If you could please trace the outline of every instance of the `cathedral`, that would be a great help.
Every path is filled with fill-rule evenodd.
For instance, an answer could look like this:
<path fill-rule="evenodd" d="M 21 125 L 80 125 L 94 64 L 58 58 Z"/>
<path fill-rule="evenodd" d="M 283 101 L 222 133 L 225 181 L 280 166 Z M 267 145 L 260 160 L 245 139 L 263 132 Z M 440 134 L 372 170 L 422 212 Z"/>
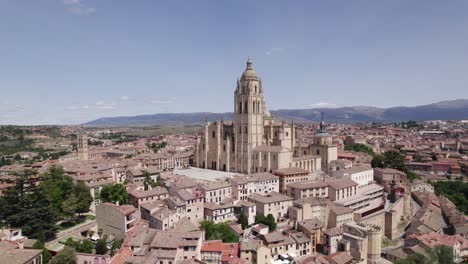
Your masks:
<path fill-rule="evenodd" d="M 319 170 L 327 170 L 327 164 L 331 161 L 337 159 L 337 147 L 332 142 L 332 137 L 325 131 L 322 121 L 320 130 L 315 136 L 311 144 L 300 144 L 298 138 L 298 132 L 293 122 L 291 124 L 283 122 L 277 123 L 272 115 L 266 108 L 263 92 L 262 82 L 253 69 L 252 61 L 249 57 L 246 64 L 246 68 L 241 77 L 237 82 L 234 94 L 234 120 L 230 122 L 219 121 L 213 122 L 205 122 L 204 133 L 197 140 L 194 156 L 194 165 L 201 168 L 249 174 L 263 172 L 271 172 L 275 170 L 287 168 L 298 168 L 305 169 L 311 172 Z"/>

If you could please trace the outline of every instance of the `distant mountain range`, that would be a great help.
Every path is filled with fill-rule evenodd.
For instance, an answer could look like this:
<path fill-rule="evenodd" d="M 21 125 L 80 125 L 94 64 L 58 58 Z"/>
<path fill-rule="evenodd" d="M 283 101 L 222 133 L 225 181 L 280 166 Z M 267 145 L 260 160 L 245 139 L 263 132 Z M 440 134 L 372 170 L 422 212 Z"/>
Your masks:
<path fill-rule="evenodd" d="M 332 108 L 292 109 L 282 109 L 270 112 L 274 115 L 276 120 L 282 120 L 300 122 L 316 122 L 320 120 L 320 113 L 323 112 L 327 122 L 349 123 L 362 122 L 394 122 L 412 120 L 418 121 L 427 120 L 461 120 L 468 119 L 468 99 L 459 99 L 457 100 L 443 101 L 431 104 L 412 107 L 400 107 L 382 108 L 363 106 Z M 200 112 L 196 113 L 166 113 L 147 115 L 102 118 L 83 124 L 87 126 L 122 126 L 133 125 L 138 126 L 161 125 L 190 125 L 203 123 L 206 119 L 210 121 L 219 120 L 232 120 L 234 113 L 219 113 Z"/>

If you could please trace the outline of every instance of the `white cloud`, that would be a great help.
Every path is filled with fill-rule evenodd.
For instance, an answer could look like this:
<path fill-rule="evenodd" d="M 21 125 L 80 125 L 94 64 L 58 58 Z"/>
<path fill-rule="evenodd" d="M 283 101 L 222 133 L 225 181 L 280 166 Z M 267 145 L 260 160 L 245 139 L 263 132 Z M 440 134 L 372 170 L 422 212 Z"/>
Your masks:
<path fill-rule="evenodd" d="M 121 96 L 120 99 L 120 100 L 125 101 L 129 100 L 129 97 L 124 95 L 125 96 Z"/>
<path fill-rule="evenodd" d="M 99 109 L 107 110 L 111 110 L 116 109 L 116 107 L 111 105 L 102 105 L 104 106 L 100 106 Z"/>
<path fill-rule="evenodd" d="M 313 108 L 335 108 L 339 106 L 337 105 L 332 103 L 324 102 L 318 102 L 316 103 L 310 104 L 309 106 Z"/>
<path fill-rule="evenodd" d="M 95 103 L 96 106 L 100 106 L 104 105 L 104 101 L 100 100 Z"/>
<path fill-rule="evenodd" d="M 68 11 L 74 14 L 79 15 L 88 15 L 96 12 L 96 8 L 85 5 L 82 0 L 63 0 L 63 4 L 66 5 Z"/>
<path fill-rule="evenodd" d="M 89 105 L 83 105 L 82 108 L 85 109 L 89 109 Z"/>
<path fill-rule="evenodd" d="M 271 48 L 264 53 L 268 56 L 270 56 L 274 54 L 279 53 L 284 51 L 284 48 Z"/>
<path fill-rule="evenodd" d="M 174 102 L 175 98 L 153 98 L 148 100 L 150 102 L 148 103 L 155 104 L 170 104 Z"/>

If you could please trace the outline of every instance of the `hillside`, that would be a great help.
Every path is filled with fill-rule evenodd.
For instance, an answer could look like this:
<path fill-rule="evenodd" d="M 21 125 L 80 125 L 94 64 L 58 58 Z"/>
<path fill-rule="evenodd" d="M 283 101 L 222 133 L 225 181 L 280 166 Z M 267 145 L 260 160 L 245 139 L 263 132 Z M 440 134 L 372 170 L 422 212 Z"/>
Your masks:
<path fill-rule="evenodd" d="M 320 120 L 320 113 L 324 112 L 325 117 L 328 122 L 339 122 L 343 123 L 364 122 L 393 122 L 411 120 L 421 121 L 422 120 L 459 120 L 468 119 L 468 99 L 457 99 L 459 100 L 444 101 L 431 104 L 412 107 L 402 107 L 380 108 L 363 106 L 332 108 L 296 109 L 283 109 L 271 111 L 277 120 L 293 120 L 297 122 L 315 122 Z M 200 112 L 198 113 L 165 113 L 148 115 L 117 117 L 109 117 L 97 119 L 84 124 L 88 126 L 108 126 L 139 125 L 143 126 L 150 125 L 181 125 L 198 124 L 203 123 L 206 119 L 210 121 L 219 120 L 232 120 L 233 113 L 218 113 Z"/>

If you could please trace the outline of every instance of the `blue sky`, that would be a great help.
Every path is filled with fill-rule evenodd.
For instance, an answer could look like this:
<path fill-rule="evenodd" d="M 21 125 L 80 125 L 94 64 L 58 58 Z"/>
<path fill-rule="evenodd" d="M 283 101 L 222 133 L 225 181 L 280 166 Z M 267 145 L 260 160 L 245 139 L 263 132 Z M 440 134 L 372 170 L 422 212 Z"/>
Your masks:
<path fill-rule="evenodd" d="M 172 112 L 190 112 L 201 111 L 220 112 L 231 111 L 236 80 L 242 73 L 248 55 L 253 58 L 255 69 L 262 79 L 268 108 L 273 109 L 367 105 L 382 107 L 405 105 L 412 106 L 446 100 L 468 97 L 468 1 L 432 0 L 352 1 L 302 1 L 166 0 L 0 0 L 0 124 L 75 124 L 101 117 Z"/>

